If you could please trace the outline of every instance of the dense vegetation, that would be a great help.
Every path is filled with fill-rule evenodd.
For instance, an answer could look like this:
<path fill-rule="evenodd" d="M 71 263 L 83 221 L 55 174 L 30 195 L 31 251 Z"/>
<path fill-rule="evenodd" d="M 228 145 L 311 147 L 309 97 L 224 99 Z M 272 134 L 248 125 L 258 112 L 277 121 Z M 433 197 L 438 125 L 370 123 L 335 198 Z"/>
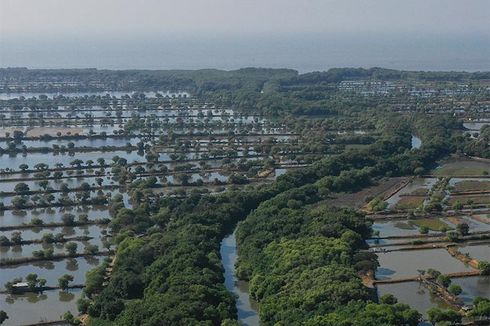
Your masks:
<path fill-rule="evenodd" d="M 410 90 L 413 85 L 432 86 L 435 82 L 441 90 L 456 88 L 459 82 L 476 82 L 489 78 L 488 74 L 403 72 L 384 69 L 332 69 L 327 72 L 299 75 L 296 71 L 248 68 L 229 72 L 210 70 L 194 71 L 162 71 L 34 70 L 14 69 L 0 70 L 6 79 L 16 78 L 23 83 L 38 77 L 53 82 L 73 79 L 77 90 L 131 89 L 136 90 L 185 90 L 202 100 L 277 119 L 277 126 L 286 125 L 300 135 L 300 141 L 281 147 L 265 143 L 256 144 L 254 151 L 272 156 L 280 152 L 308 166 L 286 173 L 270 184 L 248 185 L 217 194 L 190 191 L 182 195 L 156 196 L 152 191 L 158 181 L 154 175 L 136 180 L 136 173 L 148 172 L 141 167 L 132 168 L 125 159 L 116 157 L 110 165 L 101 160 L 97 166 L 102 170 L 108 166 L 121 185 L 126 185 L 134 208 L 124 207 L 122 196 L 100 196 L 91 199 L 81 193 L 81 202 L 110 202 L 111 226 L 117 251 L 111 276 L 107 283 L 105 278 L 109 260 L 87 274 L 85 297 L 79 301 L 79 310 L 90 314 L 92 325 L 236 325 L 237 314 L 233 297 L 224 286 L 223 268 L 219 252 L 221 239 L 238 225 L 237 238 L 239 249 L 238 277 L 250 281 L 252 296 L 259 302 L 261 322 L 265 325 L 416 325 L 421 317 L 418 312 L 390 297 L 380 298 L 362 284 L 360 274 L 378 267 L 377 256 L 366 251 L 365 240 L 371 236 L 371 221 L 354 209 L 340 209 L 323 203 L 331 194 L 355 192 L 378 182 L 381 178 L 410 175 L 421 175 L 429 171 L 438 159 L 454 152 L 489 158 L 489 128 L 482 130 L 479 136 L 461 135 L 462 121 L 449 114 L 425 115 L 430 100 L 411 97 Z M 340 81 L 361 78 L 383 81 L 402 81 L 410 85 L 385 96 L 376 93 L 370 96 L 337 89 Z M 110 107 L 111 97 L 91 96 L 82 101 L 63 98 L 18 99 L 6 103 L 21 111 L 24 106 L 44 109 L 60 105 L 76 106 L 85 103 Z M 154 130 L 167 128 L 155 119 L 131 116 L 121 132 L 110 137 L 143 133 L 155 141 Z M 149 100 L 138 94 L 125 98 L 125 104 L 135 108 L 143 106 L 176 105 L 172 100 L 157 98 Z M 16 147 L 15 141 L 30 140 L 18 133 L 4 137 L 10 144 L 1 153 L 12 154 L 30 152 L 34 149 Z M 12 203 L 14 208 L 27 208 L 25 196 L 35 194 L 26 184 L 19 184 L 14 190 L 19 199 Z M 172 141 L 179 137 L 172 131 L 152 143 L 183 149 L 191 145 Z M 237 148 L 212 149 L 211 156 L 235 157 Z M 138 151 L 145 151 L 148 162 L 156 163 L 157 155 L 141 143 L 137 144 Z M 251 164 L 242 162 L 233 167 L 238 171 L 256 172 Z M 415 132 L 424 143 L 420 149 L 412 149 L 411 138 Z M 235 185 L 249 182 L 242 174 L 234 174 L 229 178 Z M 392 109 L 401 102 L 413 108 L 402 115 Z M 485 99 L 486 93 L 475 86 L 470 99 Z M 274 166 L 273 159 L 265 159 L 261 166 Z M 74 160 L 73 167 L 81 170 L 83 162 Z M 49 83 L 36 90 L 54 90 Z M 345 130 L 357 130 L 363 133 L 339 134 Z M 71 146 L 70 153 L 85 150 Z M 70 140 L 80 135 L 58 136 Z M 68 279 L 64 277 L 59 283 L 65 287 Z M 235 130 L 229 129 L 227 136 L 235 136 Z M 181 158 L 176 150 L 173 160 Z M 21 166 L 20 170 L 27 171 L 29 166 Z M 85 193 L 92 191 L 87 183 Z M 60 86 L 66 91 L 73 86 Z M 96 135 L 104 140 L 108 135 Z M 60 151 L 55 148 L 42 151 Z"/>
<path fill-rule="evenodd" d="M 264 321 L 277 322 L 287 315 L 298 320 L 313 322 L 315 318 L 329 314 L 349 302 L 365 310 L 366 318 L 374 318 L 376 308 L 385 311 L 381 318 L 411 320 L 417 315 L 406 306 L 376 307 L 360 303 L 370 298 L 375 302 L 375 297 L 362 286 L 356 272 L 376 263 L 374 257 L 357 254 L 363 239 L 370 234 L 369 225 L 362 215 L 343 210 L 308 210 L 308 205 L 319 201 L 331 192 L 342 191 L 354 191 L 368 185 L 379 176 L 410 173 L 433 162 L 433 155 L 442 155 L 446 151 L 430 143 L 419 151 L 410 151 L 410 130 L 400 122 L 396 129 L 386 126 L 386 137 L 364 150 L 354 150 L 316 162 L 313 166 L 281 176 L 275 183 L 215 196 L 194 194 L 183 200 L 166 198 L 154 203 L 148 202 L 133 210 L 122 208 L 121 204 L 113 203 L 113 224 L 118 226 L 120 240 L 114 272 L 108 286 L 102 290 L 88 310 L 92 316 L 114 321 L 120 325 L 140 324 L 155 325 L 160 321 L 168 323 L 201 323 L 218 325 L 225 320 L 236 318 L 232 296 L 224 289 L 221 263 L 219 257 L 219 244 L 224 235 L 231 231 L 236 222 L 243 219 L 262 202 L 258 209 L 247 218 L 238 235 L 241 251 L 240 276 L 252 278 L 254 296 L 266 302 L 260 311 Z M 334 272 L 324 274 L 324 280 L 310 285 L 313 294 L 328 281 L 332 283 L 332 291 L 340 291 L 338 298 L 324 307 L 320 302 L 333 294 L 320 295 L 306 307 L 297 307 L 297 313 L 290 314 L 291 297 L 280 295 L 282 302 L 275 302 L 273 297 L 285 282 L 292 287 L 287 290 L 301 303 L 308 296 L 300 272 L 319 274 L 321 270 Z M 303 257 L 299 262 L 288 256 L 290 251 L 301 254 L 295 257 Z M 261 266 L 268 271 L 267 275 L 260 274 Z M 132 237 L 136 233 L 145 233 L 145 237 Z M 271 269 L 266 267 L 270 263 L 278 267 Z"/>

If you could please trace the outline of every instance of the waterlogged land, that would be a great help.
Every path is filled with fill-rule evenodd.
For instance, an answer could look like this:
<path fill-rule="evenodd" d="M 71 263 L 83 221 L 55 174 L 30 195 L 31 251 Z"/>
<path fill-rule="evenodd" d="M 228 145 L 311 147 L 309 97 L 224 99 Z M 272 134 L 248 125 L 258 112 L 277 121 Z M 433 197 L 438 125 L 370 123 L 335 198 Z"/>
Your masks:
<path fill-rule="evenodd" d="M 487 276 L 472 276 L 479 270 L 480 262 L 488 262 L 490 258 L 490 221 L 487 216 L 489 211 L 488 204 L 477 200 L 479 195 L 488 196 L 488 186 L 487 171 L 490 167 L 486 161 L 454 157 L 441 163 L 432 173 L 438 177 L 415 178 L 407 182 L 384 198 L 385 205 L 377 204 L 377 212 L 372 212 L 374 219 L 373 229 L 376 237 L 368 240 L 372 251 L 377 252 L 379 265 L 375 273 L 378 295 L 393 294 L 402 302 L 410 305 L 423 313 L 425 318 L 429 317 L 427 311 L 432 308 L 458 310 L 465 306 L 472 307 L 473 300 L 477 297 L 489 297 L 490 287 Z M 459 289 L 456 295 L 449 299 L 435 290 L 434 285 L 428 285 L 424 278 L 429 277 L 436 279 L 436 287 L 444 288 L 437 276 L 431 276 L 431 270 L 435 270 L 439 273 L 455 276 L 449 282 Z"/>
<path fill-rule="evenodd" d="M 21 294 L 6 293 L 5 283 L 34 274 L 54 288 L 63 274 L 72 275 L 71 285 L 85 285 L 85 274 L 113 254 L 111 242 L 110 209 L 115 202 L 130 208 L 139 195 L 133 191 L 131 183 L 144 182 L 147 190 L 157 195 L 184 196 L 189 191 L 221 192 L 230 186 L 238 187 L 243 184 L 269 182 L 297 165 L 309 164 L 294 158 L 299 150 L 299 137 L 284 126 L 267 122 L 263 117 L 236 115 L 234 111 L 190 100 L 187 93 L 162 93 L 160 104 L 144 110 L 125 102 L 131 100 L 127 93 L 112 92 L 105 94 L 77 94 L 67 93 L 44 96 L 40 94 L 8 94 L 2 97 L 0 149 L 0 194 L 3 203 L 0 218 L 2 242 L 0 247 L 1 259 L 2 308 L 9 316 L 6 325 L 32 324 L 43 321 L 58 321 L 66 311 L 78 314 L 76 303 L 83 290 L 51 290 Z M 58 101 L 73 102 L 75 97 L 77 105 L 58 105 Z M 68 253 L 67 244 L 75 245 L 75 253 Z M 103 100 L 110 107 L 90 104 Z M 153 94 L 146 94 L 150 103 L 157 98 Z M 21 111 L 16 107 L 19 101 L 26 105 Z M 144 98 L 138 104 L 147 105 Z M 52 304 L 57 309 L 45 309 Z"/>
<path fill-rule="evenodd" d="M 290 70 L 245 69 L 232 72 L 118 72 L 66 71 L 73 79 L 68 83 L 55 71 L 48 72 L 1 70 L 0 121 L 0 257 L 0 309 L 7 313 L 6 325 L 25 325 L 48 321 L 60 321 L 67 310 L 90 325 L 189 324 L 231 325 L 322 324 L 385 324 L 388 319 L 411 325 L 434 318 L 431 308 L 456 311 L 458 319 L 486 318 L 473 303 L 476 297 L 489 297 L 487 266 L 490 233 L 488 123 L 485 105 L 490 100 L 484 74 L 416 73 L 379 70 L 342 70 L 302 75 Z M 10 282 L 21 277 L 32 287 L 23 293 L 12 293 Z M 448 275 L 452 285 L 461 287 L 459 293 L 452 296 L 439 274 Z M 392 304 L 396 301 L 411 305 L 398 312 Z M 472 315 L 461 307 L 469 306 L 480 314 Z"/>

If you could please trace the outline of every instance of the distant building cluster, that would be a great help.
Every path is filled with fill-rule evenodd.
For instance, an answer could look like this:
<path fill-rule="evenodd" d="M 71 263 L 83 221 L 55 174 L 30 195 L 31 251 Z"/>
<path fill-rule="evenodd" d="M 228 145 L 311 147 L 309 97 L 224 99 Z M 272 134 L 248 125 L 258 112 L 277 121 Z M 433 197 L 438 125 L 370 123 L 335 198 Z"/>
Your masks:
<path fill-rule="evenodd" d="M 467 84 L 458 84 L 451 88 L 434 88 L 422 83 L 419 85 L 410 85 L 414 83 L 404 83 L 400 81 L 384 81 L 362 80 L 345 80 L 338 83 L 338 88 L 340 91 L 353 92 L 366 96 L 382 95 L 389 95 L 395 92 L 405 93 L 413 97 L 423 98 L 438 97 L 451 97 L 466 96 L 490 91 L 490 87 L 471 87 Z"/>

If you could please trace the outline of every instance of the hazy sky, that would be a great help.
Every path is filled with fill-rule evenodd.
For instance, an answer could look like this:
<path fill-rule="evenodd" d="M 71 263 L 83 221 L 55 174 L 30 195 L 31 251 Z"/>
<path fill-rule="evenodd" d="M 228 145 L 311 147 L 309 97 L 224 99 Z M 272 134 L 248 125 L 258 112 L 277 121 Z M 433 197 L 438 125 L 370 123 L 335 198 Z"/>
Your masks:
<path fill-rule="evenodd" d="M 0 0 L 0 36 L 5 39 L 18 38 L 55 38 L 67 35 L 123 38 L 131 35 L 162 36 L 172 37 L 176 35 L 246 35 L 328 34 L 347 33 L 395 33 L 412 34 L 421 33 L 444 34 L 489 33 L 490 11 L 490 0 L 484 0 L 223 0 Z"/>
<path fill-rule="evenodd" d="M 332 67 L 357 66 L 367 67 L 378 66 L 416 70 L 490 70 L 490 0 L 168 0 L 0 0 L 0 67 L 21 66 L 40 68 L 90 67 L 120 69 L 133 68 L 163 69 L 176 68 L 210 68 L 233 69 L 246 66 L 287 67 L 305 71 L 320 70 Z"/>

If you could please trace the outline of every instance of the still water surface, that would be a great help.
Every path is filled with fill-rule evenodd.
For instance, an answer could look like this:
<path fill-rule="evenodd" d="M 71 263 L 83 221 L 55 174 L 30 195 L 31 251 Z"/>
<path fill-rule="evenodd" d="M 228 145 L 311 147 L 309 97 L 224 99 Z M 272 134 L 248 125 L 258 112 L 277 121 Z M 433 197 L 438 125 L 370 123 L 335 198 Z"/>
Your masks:
<path fill-rule="evenodd" d="M 255 326 L 259 325 L 259 319 L 257 311 L 257 306 L 255 302 L 252 302 L 248 293 L 248 284 L 237 279 L 235 272 L 235 266 L 237 259 L 237 250 L 235 232 L 222 240 L 220 252 L 222 259 L 222 261 L 225 271 L 224 275 L 226 288 L 236 296 L 236 305 L 238 313 L 238 319 L 241 324 L 245 326 Z"/>

